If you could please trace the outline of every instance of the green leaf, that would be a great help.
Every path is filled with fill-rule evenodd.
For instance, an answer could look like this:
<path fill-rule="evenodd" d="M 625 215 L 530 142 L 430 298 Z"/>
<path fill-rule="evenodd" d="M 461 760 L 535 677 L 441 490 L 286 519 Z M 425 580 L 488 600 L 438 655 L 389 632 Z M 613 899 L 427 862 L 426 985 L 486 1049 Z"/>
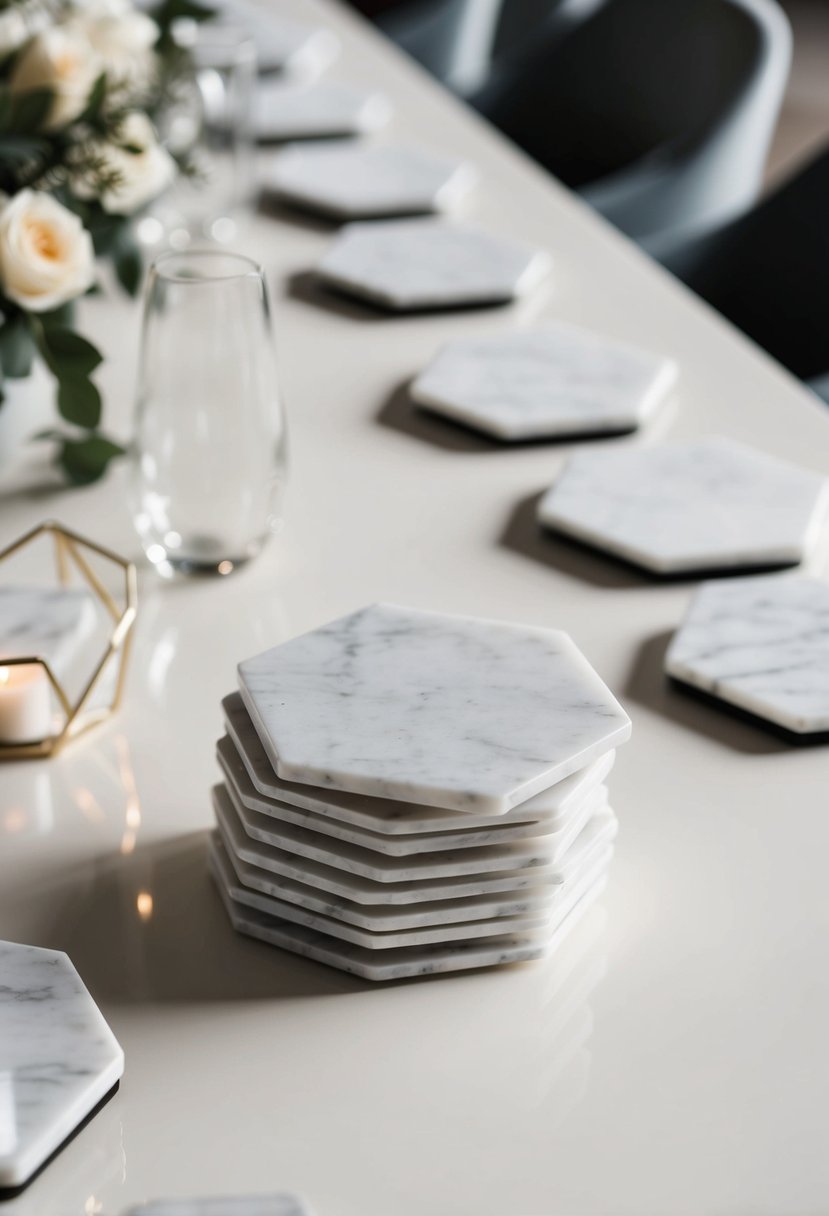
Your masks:
<path fill-rule="evenodd" d="M 53 106 L 54 94 L 51 89 L 39 88 L 13 95 L 10 114 L 8 122 L 9 129 L 17 134 L 29 134 L 42 129 Z"/>
<path fill-rule="evenodd" d="M 6 378 L 26 378 L 30 373 L 36 348 L 33 336 L 24 318 L 19 316 L 5 321 L 0 326 L 0 369 Z"/>
<path fill-rule="evenodd" d="M 11 112 L 12 101 L 11 94 L 8 87 L 3 87 L 0 91 L 0 130 L 5 131 L 8 129 Z M 1 72 L 2 78 L 6 80 L 6 72 Z M 1 66 L 5 67 L 5 63 Z"/>
<path fill-rule="evenodd" d="M 115 271 L 120 284 L 129 295 L 134 297 L 138 292 L 143 276 L 144 267 L 143 260 L 140 250 L 135 243 L 121 240 L 113 251 L 113 259 Z"/>
<path fill-rule="evenodd" d="M 48 142 L 33 135 L 15 135 L 8 134 L 0 136 L 0 160 L 17 164 L 45 156 L 49 150 Z"/>
<path fill-rule="evenodd" d="M 60 327 L 66 329 L 71 329 L 76 310 L 74 301 L 69 301 L 53 309 L 39 314 L 38 318 L 42 326 L 50 328 Z"/>
<path fill-rule="evenodd" d="M 61 468 L 70 483 L 77 486 L 88 485 L 100 479 L 106 471 L 109 464 L 112 460 L 125 454 L 125 448 L 101 435 L 94 435 L 80 440 L 62 439 L 60 448 L 54 462 Z"/>
<path fill-rule="evenodd" d="M 100 116 L 106 96 L 107 86 L 107 78 L 106 73 L 101 73 L 97 78 L 90 92 L 85 108 L 76 121 L 83 123 L 94 123 Z"/>
<path fill-rule="evenodd" d="M 63 379 L 58 384 L 58 409 L 60 414 L 66 421 L 87 429 L 94 429 L 100 422 L 102 407 L 100 392 L 90 379 Z"/>
<path fill-rule="evenodd" d="M 39 347 L 48 366 L 58 380 L 87 378 L 100 364 L 103 358 L 94 345 L 73 331 L 60 325 L 47 324 L 38 327 L 37 332 Z"/>

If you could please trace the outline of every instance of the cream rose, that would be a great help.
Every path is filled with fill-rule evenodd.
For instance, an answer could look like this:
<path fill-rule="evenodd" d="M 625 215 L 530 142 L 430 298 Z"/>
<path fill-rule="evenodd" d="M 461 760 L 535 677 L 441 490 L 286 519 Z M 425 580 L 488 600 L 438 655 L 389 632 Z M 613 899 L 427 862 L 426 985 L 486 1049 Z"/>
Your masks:
<path fill-rule="evenodd" d="M 94 277 L 94 252 L 91 238 L 78 217 L 49 195 L 24 189 L 5 203 L 0 212 L 0 282 L 3 291 L 8 298 L 30 312 L 49 311 L 80 295 L 92 285 Z"/>
<path fill-rule="evenodd" d="M 159 35 L 159 28 L 147 14 L 134 10 L 126 0 L 90 0 L 80 6 L 64 25 L 85 39 L 115 85 L 144 88 L 152 81 L 156 67 L 154 47 Z"/>
<path fill-rule="evenodd" d="M 80 115 L 87 103 L 92 87 L 103 69 L 103 63 L 82 33 L 68 25 L 50 27 L 37 34 L 24 49 L 15 67 L 10 82 L 11 91 L 16 94 L 46 87 L 54 92 L 54 101 L 45 126 L 48 130 L 65 126 Z"/>
<path fill-rule="evenodd" d="M 150 120 L 141 112 L 136 111 L 128 114 L 119 127 L 117 143 L 98 141 L 91 146 L 96 162 L 96 175 L 78 174 L 70 180 L 71 189 L 76 196 L 84 199 L 97 198 L 104 210 L 114 215 L 131 215 L 160 194 L 173 180 L 177 171 L 175 161 L 159 143 Z M 101 192 L 97 179 L 101 171 L 113 177 L 114 184 Z"/>
<path fill-rule="evenodd" d="M 30 33 L 24 16 L 16 6 L 0 12 L 0 56 L 6 56 L 19 47 L 26 41 Z"/>

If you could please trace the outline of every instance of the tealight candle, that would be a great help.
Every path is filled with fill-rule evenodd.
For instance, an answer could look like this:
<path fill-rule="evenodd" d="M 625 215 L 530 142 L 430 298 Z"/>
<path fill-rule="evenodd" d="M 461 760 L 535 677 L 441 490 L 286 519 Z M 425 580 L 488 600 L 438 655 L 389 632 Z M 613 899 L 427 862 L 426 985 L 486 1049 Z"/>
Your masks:
<path fill-rule="evenodd" d="M 3 666 L 0 659 L 0 743 L 5 745 L 29 743 L 46 739 L 52 732 L 52 710 L 49 680 L 43 667 L 38 664 L 24 664 Z"/>

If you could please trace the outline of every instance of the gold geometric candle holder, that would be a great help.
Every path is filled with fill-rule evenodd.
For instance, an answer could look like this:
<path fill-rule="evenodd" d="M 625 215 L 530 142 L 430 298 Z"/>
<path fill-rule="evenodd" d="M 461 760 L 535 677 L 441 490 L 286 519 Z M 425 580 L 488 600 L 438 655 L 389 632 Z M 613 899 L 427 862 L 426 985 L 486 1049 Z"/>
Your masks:
<path fill-rule="evenodd" d="M 101 605 L 112 623 L 104 651 L 76 696 L 72 699 L 46 659 L 40 655 L 0 658 L 0 669 L 24 666 L 39 667 L 43 670 L 60 707 L 62 718 L 60 725 L 47 738 L 25 743 L 0 743 L 0 760 L 39 758 L 55 755 L 69 742 L 78 738 L 107 720 L 115 713 L 122 699 L 131 639 L 137 611 L 137 583 L 135 566 L 111 551 L 52 521 L 46 521 L 0 551 L 0 564 L 45 535 L 53 537 L 57 579 L 63 587 L 69 583 L 72 568 L 78 573 Z M 92 554 L 117 567 L 123 580 L 123 595 L 116 598 L 103 584 L 85 555 Z M 90 703 L 112 664 L 118 664 L 112 694 L 105 704 L 92 707 Z"/>

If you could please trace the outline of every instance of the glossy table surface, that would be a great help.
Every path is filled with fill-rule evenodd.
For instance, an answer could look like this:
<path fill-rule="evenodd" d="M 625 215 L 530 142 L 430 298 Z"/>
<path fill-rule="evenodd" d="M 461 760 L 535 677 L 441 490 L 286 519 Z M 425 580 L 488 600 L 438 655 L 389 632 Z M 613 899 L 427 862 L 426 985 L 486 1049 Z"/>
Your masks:
<path fill-rule="evenodd" d="M 323 21 L 342 32 L 343 54 L 333 73 L 382 87 L 397 109 L 389 131 L 473 160 L 483 180 L 468 213 L 486 226 L 548 248 L 556 262 L 550 286 L 513 309 L 393 319 L 316 292 L 307 274 L 331 238 L 328 226 L 277 214 L 257 219 L 245 240 L 269 269 L 294 457 L 286 530 L 253 566 L 222 582 L 162 585 L 146 570 L 127 702 L 114 723 L 54 761 L 8 765 L 0 769 L 0 937 L 68 950 L 127 1053 L 121 1091 L 25 1193 L 2 1209 L 18 1216 L 93 1216 L 161 1196 L 299 1190 L 321 1216 L 713 1213 L 760 1216 L 825 1212 L 829 1202 L 825 1122 L 829 1064 L 827 749 L 796 749 L 668 688 L 660 671 L 666 642 L 686 608 L 693 584 L 657 584 L 538 535 L 532 509 L 569 450 L 552 444 L 504 450 L 411 409 L 402 390 L 444 340 L 549 317 L 583 323 L 674 356 L 681 370 L 676 391 L 647 438 L 723 433 L 829 473 L 829 414 L 797 384 L 348 13 L 322 0 L 285 0 L 284 10 Z M 607 894 L 548 963 L 379 988 L 233 935 L 205 870 L 220 698 L 234 687 L 236 661 L 363 604 L 380 600 L 567 628 L 634 718 L 633 741 L 620 752 L 612 787 L 622 829 Z M 87 491 L 55 494 L 16 482 L 2 488 L 2 541 L 51 515 L 132 556 L 137 552 L 119 474 Z M 101 377 L 112 416 L 126 433 L 134 380 L 138 313 L 118 299 L 90 303 L 85 324 L 110 356 Z"/>

